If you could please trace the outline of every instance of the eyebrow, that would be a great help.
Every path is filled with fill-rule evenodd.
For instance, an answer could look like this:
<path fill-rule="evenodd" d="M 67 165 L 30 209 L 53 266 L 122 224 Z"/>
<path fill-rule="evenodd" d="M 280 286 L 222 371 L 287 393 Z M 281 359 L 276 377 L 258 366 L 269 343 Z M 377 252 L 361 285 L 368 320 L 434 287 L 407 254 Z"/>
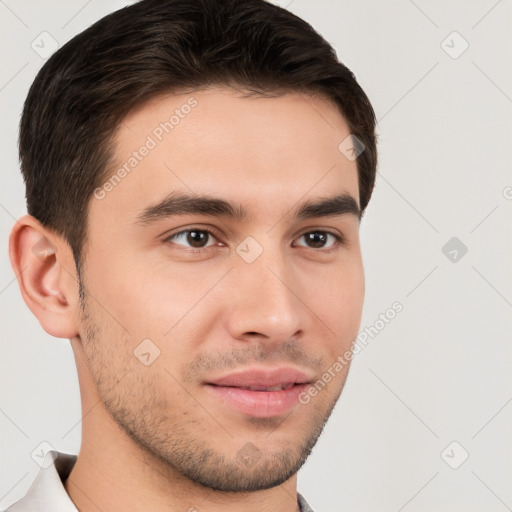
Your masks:
<path fill-rule="evenodd" d="M 222 216 L 242 221 L 248 217 L 248 211 L 240 204 L 227 201 L 223 199 L 201 195 L 175 193 L 170 194 L 160 201 L 145 208 L 136 218 L 136 224 L 150 224 L 172 216 L 190 214 L 217 216 Z M 295 217 L 301 220 L 325 216 L 353 215 L 361 220 L 361 211 L 356 201 L 351 195 L 343 193 L 332 197 L 310 200 L 295 208 Z"/>
<path fill-rule="evenodd" d="M 168 217 L 176 215 L 193 214 L 230 217 L 236 220 L 242 220 L 247 216 L 247 212 L 241 205 L 232 203 L 222 199 L 199 195 L 176 193 L 171 193 L 159 202 L 149 206 L 140 213 L 137 217 L 136 223 L 149 224 Z"/>
<path fill-rule="evenodd" d="M 360 220 L 362 215 L 357 202 L 351 195 L 343 193 L 329 198 L 308 201 L 296 209 L 295 216 L 300 219 L 304 219 L 316 217 L 329 216 L 336 216 L 349 214 L 356 216 Z"/>

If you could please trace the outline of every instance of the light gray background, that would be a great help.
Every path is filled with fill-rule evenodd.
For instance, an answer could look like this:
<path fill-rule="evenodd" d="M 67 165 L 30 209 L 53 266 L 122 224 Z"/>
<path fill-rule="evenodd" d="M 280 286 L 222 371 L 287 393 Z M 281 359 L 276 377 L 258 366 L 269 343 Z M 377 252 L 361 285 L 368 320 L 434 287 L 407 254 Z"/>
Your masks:
<path fill-rule="evenodd" d="M 512 47 L 511 43 L 512 7 L 510 0 L 436 1 L 415 0 L 318 1 L 279 2 L 311 23 L 337 50 L 339 58 L 352 70 L 372 101 L 378 117 L 380 163 L 375 193 L 361 227 L 367 282 L 365 307 L 361 330 L 371 325 L 397 300 L 404 308 L 356 357 L 342 398 L 318 445 L 299 476 L 299 489 L 318 512 L 353 511 L 512 511 L 512 397 L 511 366 L 512 250 L 510 222 L 512 210 Z M 0 380 L 1 475 L 0 510 L 23 496 L 39 469 L 29 454 L 44 440 L 63 452 L 79 452 L 81 411 L 75 366 L 69 342 L 48 337 L 23 302 L 8 261 L 6 237 L 15 219 L 25 213 L 24 189 L 17 162 L 17 127 L 23 102 L 31 82 L 44 61 L 30 46 L 45 31 L 61 44 L 105 14 L 125 4 L 120 1 L 28 1 L 0 0 L 2 55 L 0 86 L 2 133 L 2 183 L 0 201 L 1 240 L 0 309 L 2 330 Z M 454 262 L 441 251 L 450 238 L 457 237 L 469 250 Z M 466 450 L 470 457 L 456 470 L 449 466 L 459 464 Z M 455 59 L 465 41 L 470 47 Z"/>

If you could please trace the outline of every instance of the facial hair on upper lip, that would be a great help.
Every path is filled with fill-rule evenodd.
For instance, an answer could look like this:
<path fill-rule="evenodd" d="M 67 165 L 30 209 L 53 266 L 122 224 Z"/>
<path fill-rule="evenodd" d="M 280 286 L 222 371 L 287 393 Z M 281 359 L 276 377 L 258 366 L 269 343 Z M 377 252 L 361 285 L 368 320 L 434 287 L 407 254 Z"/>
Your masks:
<path fill-rule="evenodd" d="M 231 370 L 236 369 L 242 369 L 254 364 L 269 363 L 274 366 L 276 363 L 284 365 L 293 364 L 305 369 L 313 370 L 316 372 L 320 371 L 324 365 L 322 357 L 317 357 L 311 354 L 306 353 L 301 347 L 301 342 L 292 341 L 276 345 L 267 345 L 264 343 L 249 346 L 243 349 L 234 349 L 229 352 L 212 354 L 208 353 L 202 354 L 190 361 L 185 367 L 183 381 L 186 382 L 195 382 L 202 377 L 214 371 L 217 372 L 223 369 Z"/>

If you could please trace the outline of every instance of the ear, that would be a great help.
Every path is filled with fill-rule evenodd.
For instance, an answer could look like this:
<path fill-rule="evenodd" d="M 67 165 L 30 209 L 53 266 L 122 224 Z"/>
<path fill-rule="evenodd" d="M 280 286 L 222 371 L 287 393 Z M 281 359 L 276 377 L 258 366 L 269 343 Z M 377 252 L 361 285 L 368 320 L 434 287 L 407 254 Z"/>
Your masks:
<path fill-rule="evenodd" d="M 71 338 L 77 335 L 78 281 L 73 255 L 69 246 L 62 238 L 46 228 L 36 219 L 30 215 L 26 215 L 16 222 L 11 232 L 9 242 L 9 253 L 12 267 L 16 275 L 22 296 L 26 304 L 39 321 L 44 330 L 51 335 L 60 338 Z"/>

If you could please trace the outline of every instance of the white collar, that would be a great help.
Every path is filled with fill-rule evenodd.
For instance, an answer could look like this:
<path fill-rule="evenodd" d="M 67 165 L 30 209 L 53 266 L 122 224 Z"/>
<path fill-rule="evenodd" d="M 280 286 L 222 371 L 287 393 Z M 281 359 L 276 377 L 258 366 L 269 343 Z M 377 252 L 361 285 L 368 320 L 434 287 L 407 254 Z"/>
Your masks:
<path fill-rule="evenodd" d="M 78 456 L 50 450 L 46 454 L 40 470 L 30 487 L 25 496 L 8 508 L 6 512 L 44 512 L 48 511 L 57 512 L 79 512 L 64 488 L 63 482 L 69 475 L 77 459 Z"/>

